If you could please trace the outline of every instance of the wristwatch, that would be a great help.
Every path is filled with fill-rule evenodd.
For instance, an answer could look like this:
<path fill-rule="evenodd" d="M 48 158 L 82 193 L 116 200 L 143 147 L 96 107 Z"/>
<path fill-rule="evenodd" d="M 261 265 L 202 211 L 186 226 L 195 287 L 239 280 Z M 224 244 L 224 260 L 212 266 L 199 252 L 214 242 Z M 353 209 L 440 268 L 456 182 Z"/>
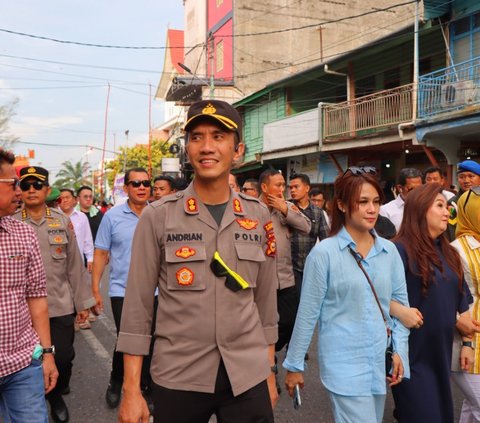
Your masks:
<path fill-rule="evenodd" d="M 276 363 L 275 365 L 271 366 L 271 370 L 273 374 L 274 373 L 276 376 L 278 373 L 278 367 Z"/>
<path fill-rule="evenodd" d="M 52 345 L 49 347 L 43 348 L 42 351 L 43 354 L 50 354 L 55 355 L 55 347 L 56 346 Z"/>
<path fill-rule="evenodd" d="M 471 347 L 469 348 L 475 349 L 474 343 L 471 341 L 462 341 L 462 346 L 467 347 Z"/>

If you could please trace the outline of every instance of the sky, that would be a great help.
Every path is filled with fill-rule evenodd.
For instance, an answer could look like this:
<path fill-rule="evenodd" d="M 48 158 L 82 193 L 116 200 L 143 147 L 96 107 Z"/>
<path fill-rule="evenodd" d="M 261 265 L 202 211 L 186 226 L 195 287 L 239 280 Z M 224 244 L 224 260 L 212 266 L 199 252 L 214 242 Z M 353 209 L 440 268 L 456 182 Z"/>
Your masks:
<path fill-rule="evenodd" d="M 148 142 L 150 90 L 152 99 L 151 123 L 153 128 L 164 122 L 163 102 L 153 99 L 162 72 L 165 53 L 165 49 L 122 49 L 91 47 L 62 43 L 8 33 L 4 30 L 60 40 L 103 45 L 165 47 L 167 28 L 184 29 L 183 0 L 44 0 L 3 1 L 0 17 L 0 106 L 17 99 L 16 115 L 10 121 L 10 133 L 21 139 L 14 149 L 15 154 L 27 154 L 29 149 L 35 149 L 35 157 L 30 164 L 43 166 L 50 171 L 53 179 L 65 161 L 88 161 L 96 169 L 102 157 L 108 84 L 110 88 L 107 127 L 106 150 L 113 151 L 122 146 Z M 88 154 L 86 145 L 96 147 Z M 107 152 L 105 158 L 113 157 L 113 153 Z M 128 139 L 124 133 L 128 130 Z M 51 146 L 39 144 L 56 144 Z"/>

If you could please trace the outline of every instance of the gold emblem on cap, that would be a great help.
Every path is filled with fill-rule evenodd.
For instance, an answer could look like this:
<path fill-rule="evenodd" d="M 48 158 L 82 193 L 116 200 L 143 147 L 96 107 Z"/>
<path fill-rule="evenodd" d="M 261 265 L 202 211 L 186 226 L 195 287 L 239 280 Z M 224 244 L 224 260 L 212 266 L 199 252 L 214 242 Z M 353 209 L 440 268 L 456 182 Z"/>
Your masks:
<path fill-rule="evenodd" d="M 215 114 L 216 112 L 216 110 L 214 106 L 210 103 L 208 103 L 204 109 L 202 111 L 203 114 Z"/>
<path fill-rule="evenodd" d="M 30 167 L 29 169 L 28 167 L 27 173 L 34 173 L 36 172 L 36 168 L 32 167 Z"/>

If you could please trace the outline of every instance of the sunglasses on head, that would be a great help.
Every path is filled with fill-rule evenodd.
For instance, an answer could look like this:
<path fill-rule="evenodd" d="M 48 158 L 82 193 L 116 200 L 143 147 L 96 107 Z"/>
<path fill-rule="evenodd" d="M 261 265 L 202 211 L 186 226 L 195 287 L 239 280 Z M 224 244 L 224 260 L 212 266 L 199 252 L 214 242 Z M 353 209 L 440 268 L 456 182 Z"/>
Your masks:
<path fill-rule="evenodd" d="M 463 209 L 465 212 L 467 204 L 472 193 L 472 191 L 475 195 L 479 195 L 480 197 L 480 186 L 477 186 L 470 188 L 469 193 L 468 191 L 467 197 L 463 206 Z"/>
<path fill-rule="evenodd" d="M 353 166 L 347 169 L 342 176 L 342 177 L 346 175 L 349 172 L 356 176 L 363 174 L 367 174 L 376 175 L 377 173 L 376 168 L 372 166 L 359 167 Z"/>
<path fill-rule="evenodd" d="M 132 180 L 127 183 L 127 185 L 131 185 L 135 188 L 139 188 L 141 184 L 142 185 L 147 188 L 151 186 L 151 181 L 149 180 Z"/>
<path fill-rule="evenodd" d="M 240 275 L 229 268 L 226 264 L 221 258 L 218 252 L 216 251 L 210 265 L 211 269 L 215 276 L 220 277 L 226 277 L 225 286 L 234 292 L 236 292 L 243 289 L 247 289 L 249 286 L 248 282 L 243 279 Z"/>
<path fill-rule="evenodd" d="M 34 189 L 38 191 L 42 189 L 45 185 L 46 187 L 48 185 L 44 182 L 38 181 L 39 180 L 31 181 L 22 180 L 21 182 L 20 180 L 20 189 L 23 191 L 28 191 L 32 185 Z"/>

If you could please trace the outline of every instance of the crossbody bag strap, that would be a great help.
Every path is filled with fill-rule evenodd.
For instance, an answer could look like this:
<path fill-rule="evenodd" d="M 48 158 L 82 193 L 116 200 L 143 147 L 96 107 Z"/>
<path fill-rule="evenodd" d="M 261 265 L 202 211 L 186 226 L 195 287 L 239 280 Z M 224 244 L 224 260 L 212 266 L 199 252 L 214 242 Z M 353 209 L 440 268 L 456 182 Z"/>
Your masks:
<path fill-rule="evenodd" d="M 380 311 L 386 327 L 387 333 L 387 334 L 390 338 L 391 332 L 391 331 L 388 325 L 387 320 L 382 308 L 375 289 L 371 280 L 368 274 L 364 268 L 361 262 L 361 258 L 359 254 L 353 250 L 349 245 L 348 247 L 349 251 L 354 258 L 360 268 L 364 274 L 367 280 L 372 291 L 377 304 Z"/>

